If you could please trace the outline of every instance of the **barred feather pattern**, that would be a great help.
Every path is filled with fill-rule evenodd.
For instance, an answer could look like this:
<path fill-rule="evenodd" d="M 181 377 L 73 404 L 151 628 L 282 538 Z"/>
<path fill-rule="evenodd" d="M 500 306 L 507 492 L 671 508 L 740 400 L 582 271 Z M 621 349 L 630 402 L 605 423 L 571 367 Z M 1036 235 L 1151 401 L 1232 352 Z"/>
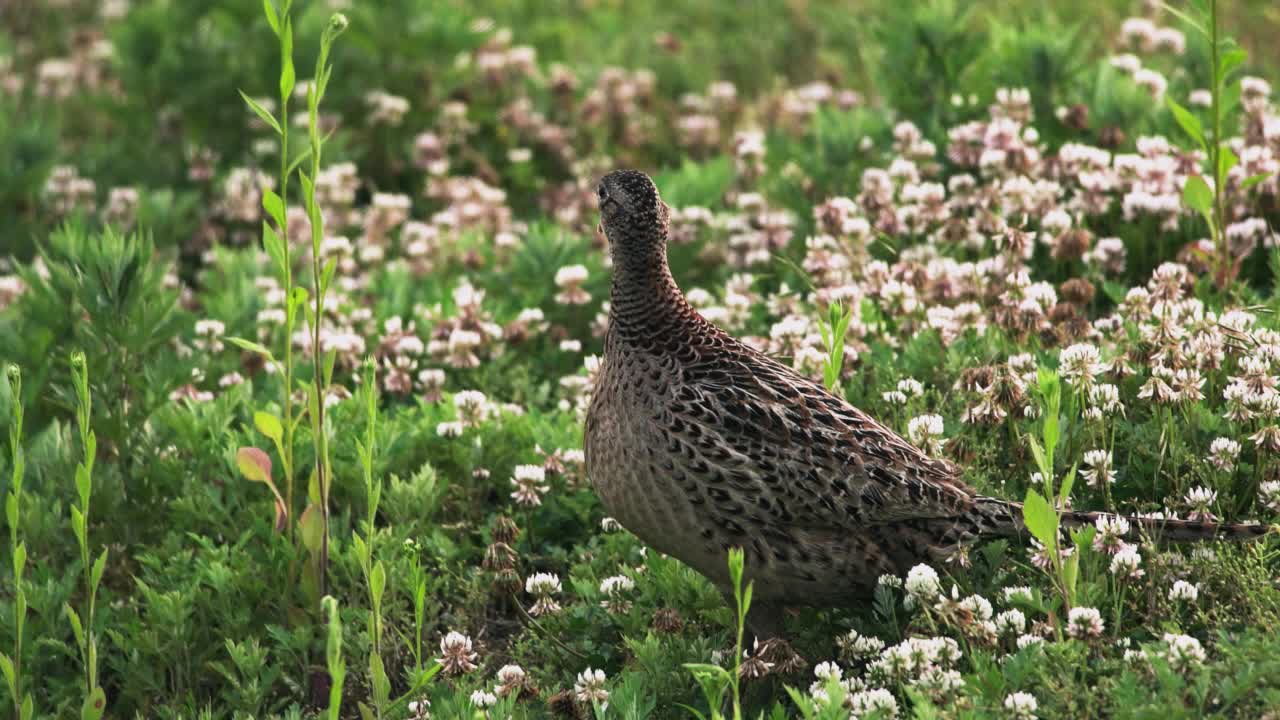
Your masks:
<path fill-rule="evenodd" d="M 839 606 L 871 591 L 881 573 L 902 574 L 919 562 L 938 562 L 983 537 L 1025 537 L 1020 505 L 975 494 L 951 463 L 931 457 L 824 387 L 724 333 L 692 309 L 677 286 L 666 262 L 667 210 L 650 178 L 639 172 L 617 171 L 605 177 L 600 186 L 602 221 L 613 261 L 611 307 L 603 362 L 586 420 L 585 447 L 588 474 L 606 509 L 624 526 L 654 548 L 680 559 L 728 590 L 726 555 L 729 548 L 743 547 L 760 615 L 774 615 L 758 625 L 777 626 L 776 610 L 783 605 Z M 1129 518 L 1136 531 L 1158 529 L 1173 539 L 1255 536 L 1255 527 Z M 1067 524 L 1093 523 L 1098 513 L 1068 513 Z"/>

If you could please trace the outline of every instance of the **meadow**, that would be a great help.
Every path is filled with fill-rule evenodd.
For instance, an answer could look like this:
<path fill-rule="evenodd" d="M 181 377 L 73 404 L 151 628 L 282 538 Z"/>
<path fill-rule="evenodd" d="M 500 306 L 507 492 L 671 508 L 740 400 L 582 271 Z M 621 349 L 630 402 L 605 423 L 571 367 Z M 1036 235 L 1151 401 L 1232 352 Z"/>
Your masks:
<path fill-rule="evenodd" d="M 650 718 L 1280 718 L 1280 205 L 1279 8 L 1262 0 L 1082 3 L 621 0 L 51 0 L 0 4 L 0 490 L 0 718 L 222 718 Z M 750 591 L 742 585 L 731 604 L 695 570 L 646 547 L 604 511 L 585 471 L 582 435 L 609 317 L 610 265 L 595 195 L 600 176 L 619 167 L 649 171 L 672 211 L 670 260 L 678 284 L 704 317 L 846 398 L 932 455 L 952 460 L 983 493 L 1025 502 L 1028 542 L 979 543 L 951 562 L 881 577 L 872 599 L 789 612 L 786 629 L 804 662 L 771 658 L 742 627 Z M 1060 516 L 1065 509 L 1277 526 L 1255 542 L 1170 543 L 1113 520 L 1068 530 Z"/>

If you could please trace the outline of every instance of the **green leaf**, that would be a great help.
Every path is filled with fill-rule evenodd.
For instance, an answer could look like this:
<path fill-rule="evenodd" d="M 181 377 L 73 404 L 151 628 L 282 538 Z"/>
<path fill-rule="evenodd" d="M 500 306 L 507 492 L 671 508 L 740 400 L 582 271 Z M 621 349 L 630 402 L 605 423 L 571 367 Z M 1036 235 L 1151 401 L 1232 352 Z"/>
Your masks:
<path fill-rule="evenodd" d="M 373 599 L 373 603 L 375 607 L 380 607 L 385 589 L 386 581 L 386 570 L 381 560 L 375 563 L 370 576 L 370 587 Z"/>
<path fill-rule="evenodd" d="M 282 240 L 268 222 L 264 220 L 262 228 L 262 240 L 263 246 L 278 273 L 284 276 L 286 269 L 285 248 Z"/>
<path fill-rule="evenodd" d="M 329 288 L 337 268 L 337 258 L 330 258 L 326 263 L 323 269 L 320 286 L 320 295 L 327 297 Z"/>
<path fill-rule="evenodd" d="M 1166 103 L 1180 126 L 1202 149 L 1207 151 L 1207 147 L 1202 126 L 1198 118 L 1174 100 L 1170 95 L 1166 94 Z"/>
<path fill-rule="evenodd" d="M 1226 179 L 1228 173 L 1239 163 L 1239 158 L 1231 148 L 1224 144 L 1219 147 L 1218 159 L 1219 163 L 1219 177 Z"/>
<path fill-rule="evenodd" d="M 369 668 L 375 706 L 381 708 L 387 705 L 390 699 L 391 686 L 383 662 L 378 654 L 370 652 Z"/>
<path fill-rule="evenodd" d="M 104 690 L 100 687 L 97 687 L 86 697 L 81 709 L 81 720 L 100 720 L 105 711 L 106 705 L 106 699 Z"/>
<path fill-rule="evenodd" d="M 20 541 L 13 551 L 13 556 L 14 574 L 17 581 L 20 581 L 23 575 L 27 558 L 27 550 L 25 545 L 25 541 Z"/>
<path fill-rule="evenodd" d="M 19 523 L 19 503 L 16 494 L 11 493 L 6 496 L 6 516 L 10 527 L 17 527 Z"/>
<path fill-rule="evenodd" d="M 1184 186 L 1182 195 L 1184 203 L 1191 209 L 1196 211 L 1205 216 L 1210 217 L 1213 201 L 1213 194 L 1203 177 L 1196 175 L 1188 177 Z"/>
<path fill-rule="evenodd" d="M 264 13 L 273 32 L 278 36 L 280 31 L 279 22 L 272 0 L 263 0 Z"/>
<path fill-rule="evenodd" d="M 279 419 L 272 414 L 262 411 L 257 411 L 254 415 L 254 419 L 255 427 L 265 436 L 278 445 L 282 442 L 283 436 L 283 428 Z"/>
<path fill-rule="evenodd" d="M 91 587 L 95 589 L 99 586 L 105 570 L 105 566 L 108 558 L 108 549 L 104 548 L 94 563 L 91 574 Z"/>
<path fill-rule="evenodd" d="M 267 124 L 275 131 L 277 135 L 281 135 L 282 131 L 278 122 L 273 115 L 241 90 L 240 93 L 244 100 L 258 117 L 262 119 Z"/>
<path fill-rule="evenodd" d="M 270 458 L 266 453 L 255 447 L 241 447 L 236 454 L 237 467 L 246 479 L 256 482 L 270 483 L 272 466 Z"/>
<path fill-rule="evenodd" d="M 283 201 L 272 189 L 265 187 L 262 190 L 262 203 L 264 208 L 280 228 L 285 227 L 285 209 Z"/>
<path fill-rule="evenodd" d="M 1060 488 L 1058 497 L 1060 506 L 1066 506 L 1078 469 L 1078 461 L 1071 468 L 1064 478 Z"/>
<path fill-rule="evenodd" d="M 1035 462 L 1038 470 L 1044 477 L 1049 478 L 1052 476 L 1052 468 L 1049 467 L 1047 458 L 1044 451 L 1039 442 L 1034 437 L 1029 435 L 1027 439 L 1030 445 Z"/>
<path fill-rule="evenodd" d="M 300 517 L 298 523 L 304 547 L 313 553 L 319 553 L 323 536 L 323 524 L 321 514 L 318 506 L 310 503 Z"/>
<path fill-rule="evenodd" d="M 91 477 L 88 468 L 83 464 L 78 464 L 75 473 L 75 481 L 78 494 L 82 507 L 86 506 L 90 497 L 91 487 Z"/>
<path fill-rule="evenodd" d="M 13 662 L 7 654 L 0 653 L 0 669 L 3 673 L 11 696 L 17 697 L 17 688 L 15 671 Z"/>
<path fill-rule="evenodd" d="M 244 350 L 256 353 L 263 356 L 270 362 L 275 363 L 274 357 L 269 349 L 259 343 L 238 337 L 225 337 L 226 341 Z"/>
<path fill-rule="evenodd" d="M 1029 489 L 1023 504 L 1024 523 L 1031 534 L 1043 545 L 1052 551 L 1056 546 L 1059 516 L 1048 502 L 1040 493 L 1033 489 Z"/>
<path fill-rule="evenodd" d="M 35 716 L 32 696 L 28 693 L 24 699 L 21 708 L 21 720 L 33 720 Z"/>
<path fill-rule="evenodd" d="M 1244 64 L 1247 58 L 1247 51 L 1237 47 L 1222 53 L 1219 63 L 1217 82 L 1221 86 L 1230 74 L 1235 70 Z"/>
<path fill-rule="evenodd" d="M 331 596 L 325 596 L 322 600 L 322 606 L 325 610 L 328 617 L 328 629 L 326 647 L 326 664 L 331 671 L 342 663 L 342 628 L 338 601 Z"/>
<path fill-rule="evenodd" d="M 1204 27 L 1197 21 L 1184 12 L 1166 2 L 1161 2 L 1161 7 L 1168 12 L 1178 18 L 1191 27 L 1203 35 L 1208 35 Z"/>
<path fill-rule="evenodd" d="M 287 103 L 295 87 L 296 75 L 293 60 L 293 33 L 291 19 L 286 18 L 283 31 L 281 48 L 282 52 L 282 65 L 280 81 L 280 90 L 282 103 Z"/>
<path fill-rule="evenodd" d="M 1274 173 L 1260 173 L 1250 177 L 1243 181 L 1242 185 L 1242 189 L 1247 190 L 1265 181 L 1276 174 Z"/>
<path fill-rule="evenodd" d="M 78 614 L 69 603 L 64 603 L 63 610 L 71 626 L 78 645 L 83 649 L 85 642 L 85 637 L 82 623 Z"/>

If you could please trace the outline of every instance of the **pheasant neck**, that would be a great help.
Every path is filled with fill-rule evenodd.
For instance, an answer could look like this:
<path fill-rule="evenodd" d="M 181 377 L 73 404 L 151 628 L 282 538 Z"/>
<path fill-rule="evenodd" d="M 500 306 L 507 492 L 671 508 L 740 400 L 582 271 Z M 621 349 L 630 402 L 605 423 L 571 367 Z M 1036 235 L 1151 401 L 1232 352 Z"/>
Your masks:
<path fill-rule="evenodd" d="M 654 334 L 670 332 L 686 324 L 690 309 L 671 273 L 664 257 L 628 257 L 615 255 L 614 260 L 610 312 L 610 327 L 622 338 L 652 340 Z"/>

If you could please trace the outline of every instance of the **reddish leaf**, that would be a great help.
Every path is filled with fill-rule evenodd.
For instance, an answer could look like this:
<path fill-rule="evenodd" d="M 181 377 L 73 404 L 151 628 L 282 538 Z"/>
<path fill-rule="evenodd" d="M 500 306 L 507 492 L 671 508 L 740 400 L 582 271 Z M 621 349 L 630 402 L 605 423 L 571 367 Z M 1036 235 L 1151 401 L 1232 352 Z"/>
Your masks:
<path fill-rule="evenodd" d="M 272 464 L 269 456 L 263 451 L 254 447 L 242 447 L 237 452 L 237 466 L 246 479 L 257 482 L 270 483 Z"/>

